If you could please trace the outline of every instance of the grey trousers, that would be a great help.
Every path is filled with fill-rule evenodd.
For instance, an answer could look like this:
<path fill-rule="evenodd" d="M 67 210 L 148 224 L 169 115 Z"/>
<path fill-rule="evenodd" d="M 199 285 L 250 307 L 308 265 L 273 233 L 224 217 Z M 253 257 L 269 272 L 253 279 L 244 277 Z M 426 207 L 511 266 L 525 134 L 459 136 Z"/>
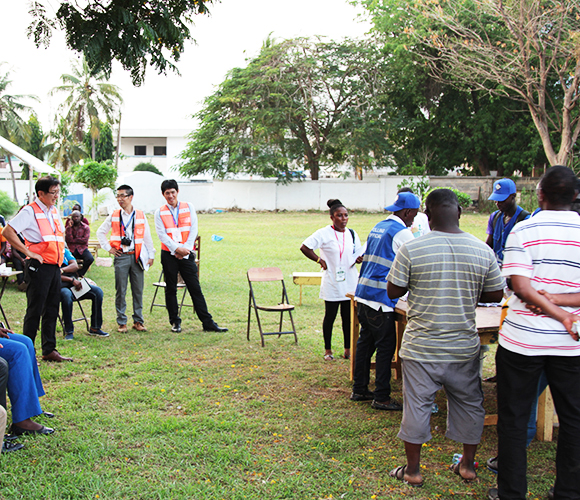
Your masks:
<path fill-rule="evenodd" d="M 128 280 L 130 280 L 133 303 L 133 315 L 132 317 L 134 322 L 144 323 L 143 314 L 143 300 L 144 278 L 144 272 L 136 261 L 135 255 L 127 254 L 120 256 L 116 256 L 114 260 L 115 278 L 116 293 L 115 304 L 117 315 L 117 324 L 122 325 L 127 324 L 126 305 L 126 296 Z"/>

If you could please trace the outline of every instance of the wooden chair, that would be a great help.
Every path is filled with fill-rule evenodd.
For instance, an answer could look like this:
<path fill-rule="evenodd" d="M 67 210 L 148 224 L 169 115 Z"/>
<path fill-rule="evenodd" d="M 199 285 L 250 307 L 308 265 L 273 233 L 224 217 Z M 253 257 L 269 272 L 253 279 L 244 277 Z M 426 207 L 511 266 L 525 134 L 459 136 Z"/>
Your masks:
<path fill-rule="evenodd" d="M 166 307 L 165 303 L 161 304 L 156 304 L 155 302 L 157 294 L 160 288 L 165 288 L 166 284 L 163 278 L 163 271 L 162 269 L 158 282 L 153 283 L 155 290 L 150 309 L 150 314 L 154 307 Z M 182 306 L 194 308 L 194 304 L 186 304 L 184 303 L 187 292 L 187 288 L 180 275 L 178 273 L 178 280 L 177 289 L 183 289 L 183 293 L 181 298 L 179 310 L 179 314 L 181 317 Z M 201 241 L 199 234 L 196 238 L 194 246 L 194 250 L 196 253 L 197 274 L 199 279 L 200 273 L 200 263 Z"/>
<path fill-rule="evenodd" d="M 247 336 L 248 342 L 250 339 L 250 330 L 251 310 L 254 309 L 261 337 L 261 344 L 264 348 L 264 337 L 268 335 L 278 335 L 278 337 L 285 334 L 293 334 L 297 344 L 297 338 L 295 325 L 293 319 L 292 313 L 294 306 L 289 304 L 286 288 L 284 283 L 282 271 L 276 267 L 269 267 L 267 268 L 252 268 L 248 270 L 247 275 L 249 286 L 249 300 L 248 317 Z M 281 302 L 275 305 L 258 305 L 256 301 L 256 296 L 253 284 L 260 282 L 281 282 Z M 278 331 L 268 332 L 264 332 L 262 326 L 258 311 L 280 313 L 280 319 Z M 288 312 L 292 326 L 292 330 L 286 331 L 282 331 L 284 312 Z"/>

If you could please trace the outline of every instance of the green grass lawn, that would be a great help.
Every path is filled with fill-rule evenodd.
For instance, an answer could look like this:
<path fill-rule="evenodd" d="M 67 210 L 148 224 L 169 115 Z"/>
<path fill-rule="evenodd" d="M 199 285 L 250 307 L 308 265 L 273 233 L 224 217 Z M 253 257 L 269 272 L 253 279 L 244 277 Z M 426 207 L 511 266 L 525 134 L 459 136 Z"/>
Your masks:
<path fill-rule="evenodd" d="M 146 275 L 145 308 L 146 333 L 116 333 L 113 268 L 93 266 L 88 275 L 105 290 L 104 329 L 112 334 L 108 339 L 89 338 L 77 322 L 74 341 L 64 342 L 59 326 L 58 347 L 63 355 L 75 357 L 74 363 L 52 364 L 41 362 L 40 370 L 47 394 L 41 401 L 43 408 L 56 414 L 52 421 L 40 416 L 37 421 L 57 429 L 53 436 L 24 439 L 25 450 L 2 456 L 3 467 L 0 473 L 0 498 L 47 499 L 360 499 L 409 497 L 415 499 L 486 498 L 487 489 L 495 485 L 496 477 L 485 468 L 485 461 L 496 453 L 496 427 L 485 427 L 477 459 L 480 465 L 478 482 L 466 486 L 448 468 L 454 453 L 462 452 L 460 445 L 445 438 L 446 402 L 443 394 L 438 395 L 439 412 L 432 417 L 433 439 L 423 447 L 424 487 L 418 491 L 388 477 L 389 470 L 405 461 L 402 441 L 397 438 L 401 414 L 374 411 L 368 403 L 350 403 L 349 361 L 324 362 L 321 326 L 324 308 L 316 287 L 304 287 L 303 305 L 295 310 L 299 341 L 295 346 L 292 336 L 270 337 L 262 349 L 253 317 L 250 342 L 246 340 L 248 289 L 245 273 L 249 267 L 278 266 L 283 270 L 291 301 L 298 303 L 299 288 L 291 283 L 292 271 L 317 271 L 320 267 L 303 257 L 298 248 L 307 236 L 330 221 L 326 213 L 203 213 L 198 218 L 202 238 L 201 283 L 211 312 L 218 323 L 231 329 L 227 334 L 205 333 L 189 308 L 183 311 L 183 333 L 172 334 L 164 308 L 149 309 L 160 270 L 159 259 Z M 555 444 L 534 442 L 529 449 L 529 498 L 543 498 L 554 479 Z M 2 303 L 14 330 L 20 332 L 26 305 L 25 295 L 9 284 Z M 349 225 L 365 240 L 370 229 L 383 217 L 379 214 L 351 213 Z M 485 239 L 486 215 L 466 214 L 461 220 L 463 229 Z M 487 411 L 495 412 L 495 387 L 485 384 Z M 334 353 L 342 353 L 340 328 L 337 320 L 334 336 Z M 493 352 L 486 361 L 486 375 L 493 373 Z M 401 400 L 401 382 L 394 381 L 394 397 Z M 221 242 L 211 242 L 212 233 L 224 237 Z"/>

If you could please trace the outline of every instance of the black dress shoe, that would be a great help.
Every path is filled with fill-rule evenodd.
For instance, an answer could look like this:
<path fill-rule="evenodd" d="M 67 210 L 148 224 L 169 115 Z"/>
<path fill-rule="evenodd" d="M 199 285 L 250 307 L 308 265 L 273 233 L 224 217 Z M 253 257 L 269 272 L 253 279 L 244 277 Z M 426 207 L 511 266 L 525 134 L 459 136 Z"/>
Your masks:
<path fill-rule="evenodd" d="M 395 411 L 402 411 L 403 409 L 402 405 L 393 399 L 391 398 L 389 401 L 379 402 L 375 400 L 371 403 L 371 407 L 378 410 Z"/>
<path fill-rule="evenodd" d="M 20 443 L 17 443 L 11 440 L 9 441 L 4 441 L 2 445 L 1 451 L 2 453 L 6 453 L 19 450 L 23 448 L 24 448 L 24 444 Z"/>
<path fill-rule="evenodd" d="M 42 426 L 41 429 L 35 430 L 31 430 L 22 428 L 13 424 L 12 425 L 10 430 L 11 434 L 18 436 L 25 435 L 48 435 L 54 433 L 54 429 L 48 427 Z"/>
<path fill-rule="evenodd" d="M 223 327 L 219 327 L 215 322 L 213 325 L 203 327 L 203 330 L 207 332 L 216 332 L 221 333 L 226 332 L 229 330 L 228 329 Z"/>
<path fill-rule="evenodd" d="M 179 323 L 174 323 L 172 326 L 171 331 L 176 333 L 180 333 L 182 331 L 181 324 Z"/>
<path fill-rule="evenodd" d="M 365 392 L 367 393 L 361 394 L 353 392 L 350 397 L 350 400 L 353 401 L 357 402 L 370 401 L 374 400 L 374 392 L 370 391 Z"/>

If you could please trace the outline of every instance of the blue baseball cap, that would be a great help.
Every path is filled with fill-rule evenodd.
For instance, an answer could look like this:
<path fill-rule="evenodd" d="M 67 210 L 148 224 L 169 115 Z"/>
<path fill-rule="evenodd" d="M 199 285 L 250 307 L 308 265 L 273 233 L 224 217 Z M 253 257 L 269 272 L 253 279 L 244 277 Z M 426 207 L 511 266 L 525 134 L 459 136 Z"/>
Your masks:
<path fill-rule="evenodd" d="M 500 201 L 506 200 L 509 196 L 516 193 L 516 184 L 511 179 L 505 178 L 494 182 L 492 195 L 487 200 Z"/>
<path fill-rule="evenodd" d="M 420 199 L 414 194 L 410 192 L 401 192 L 400 194 L 399 192 L 395 201 L 392 205 L 385 207 L 385 211 L 396 212 L 405 209 L 418 209 L 420 206 Z"/>

